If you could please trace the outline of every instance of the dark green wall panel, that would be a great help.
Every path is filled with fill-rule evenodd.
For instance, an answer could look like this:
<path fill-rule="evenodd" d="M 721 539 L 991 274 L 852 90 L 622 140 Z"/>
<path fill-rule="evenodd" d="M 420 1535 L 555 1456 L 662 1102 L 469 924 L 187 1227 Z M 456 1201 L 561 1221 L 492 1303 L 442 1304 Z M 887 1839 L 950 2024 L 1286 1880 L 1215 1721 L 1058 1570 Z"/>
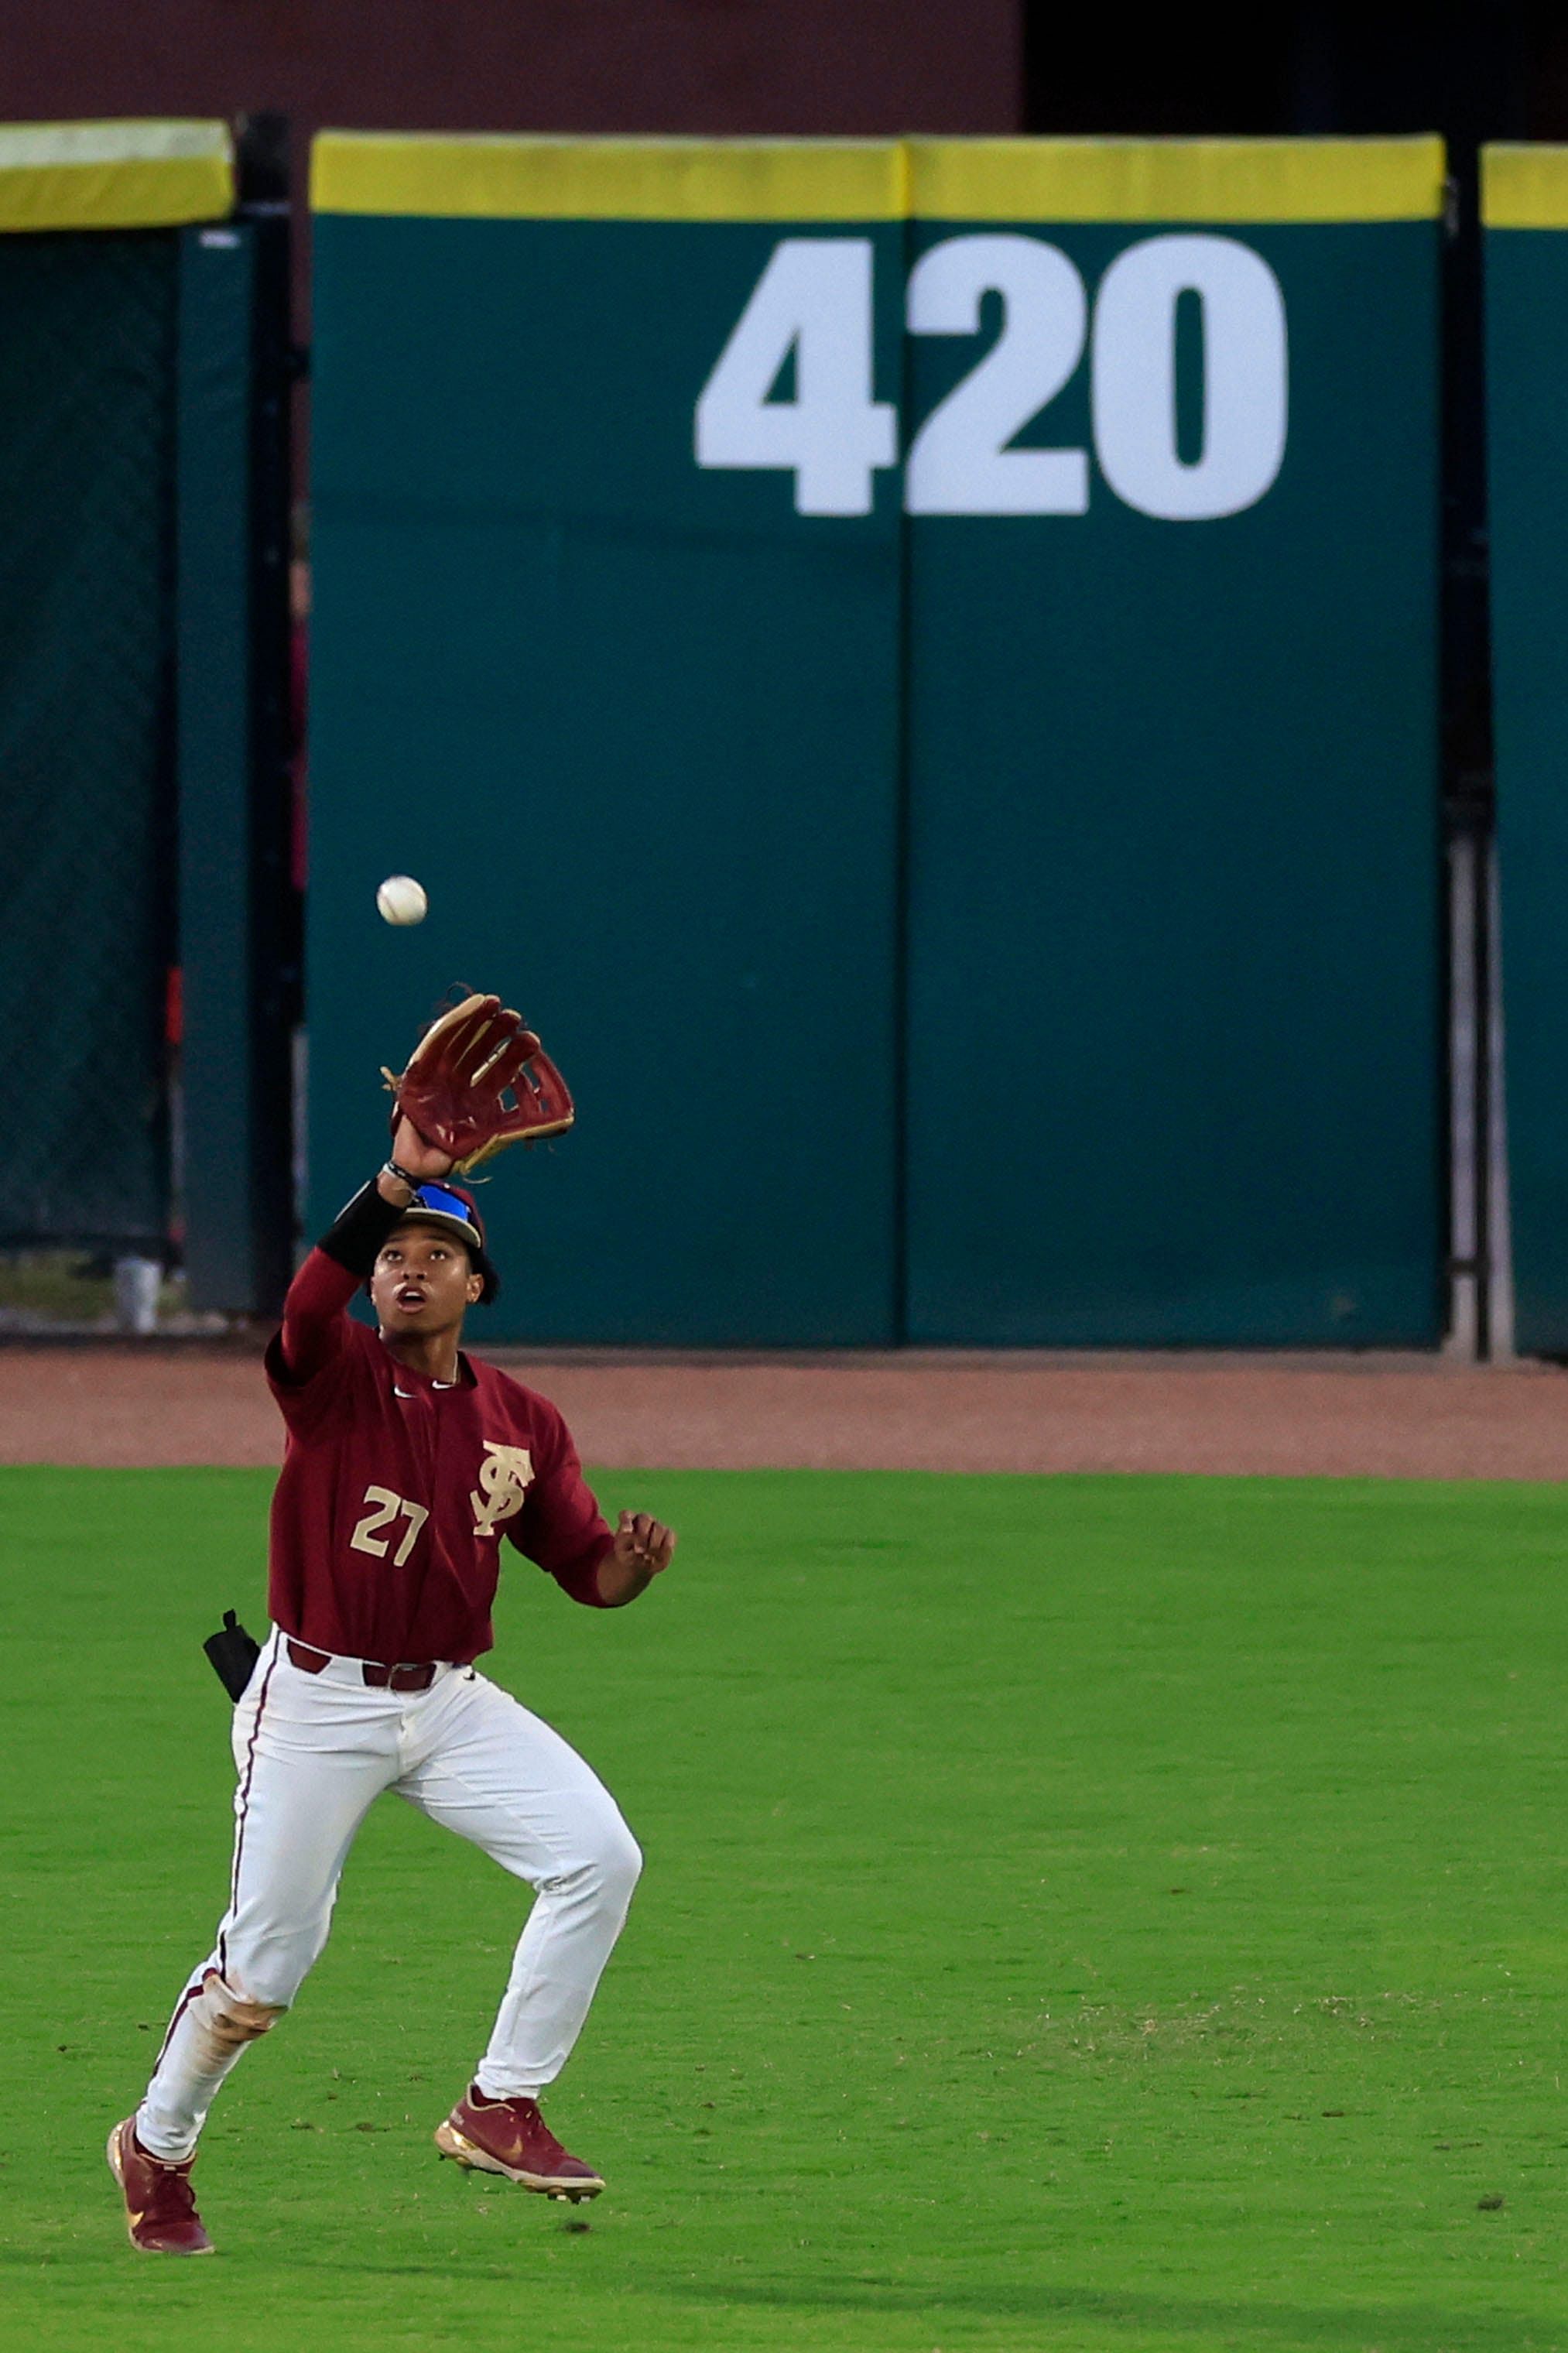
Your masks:
<path fill-rule="evenodd" d="M 484 1197 L 507 1289 L 484 1327 L 490 1336 L 683 1344 L 885 1342 L 896 1334 L 895 891 L 897 844 L 899 522 L 895 476 L 879 475 L 876 511 L 861 518 L 797 515 L 789 474 L 699 471 L 692 459 L 693 403 L 785 226 L 326 217 L 317 220 L 310 995 L 312 1215 L 317 1225 L 372 1165 L 382 1144 L 376 1065 L 399 1055 L 442 988 L 456 979 L 505 990 L 542 1029 L 579 1097 L 579 1128 L 550 1150 L 510 1156 Z M 900 229 L 882 227 L 878 365 L 884 398 L 897 393 Z M 432 894 L 425 926 L 395 933 L 374 918 L 374 886 L 390 871 L 416 873 Z"/>
<path fill-rule="evenodd" d="M 1158 520 L 1124 503 L 1091 457 L 1086 513 L 915 517 L 910 520 L 909 1336 L 1005 1345 L 1430 1345 L 1440 1332 L 1441 1180 L 1436 713 L 1436 226 L 1416 223 L 1215 228 L 1265 259 L 1283 292 L 1289 335 L 1289 432 L 1279 478 L 1254 505 L 1217 521 Z M 978 334 L 911 337 L 910 368 L 917 422 L 997 337 L 1001 313 L 991 297 Z M 1108 264 L 1158 228 L 1082 226 L 1034 230 L 1074 262 L 1092 306 Z M 1088 355 L 1020 445 L 1093 449 Z M 1202 446 L 1203 360 L 1194 315 L 1177 312 L 1176 438 L 1189 463 Z M 920 222 L 916 251 L 973 228 Z"/>

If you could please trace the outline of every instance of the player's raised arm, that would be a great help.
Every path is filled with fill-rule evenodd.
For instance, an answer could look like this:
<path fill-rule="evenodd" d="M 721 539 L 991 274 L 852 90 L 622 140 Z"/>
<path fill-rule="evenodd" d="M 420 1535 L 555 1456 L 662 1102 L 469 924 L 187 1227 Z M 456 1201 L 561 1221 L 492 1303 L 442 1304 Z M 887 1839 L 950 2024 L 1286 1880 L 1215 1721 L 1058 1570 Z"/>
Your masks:
<path fill-rule="evenodd" d="M 268 1354 L 268 1370 L 280 1389 L 310 1381 L 337 1356 L 343 1344 L 345 1314 L 356 1290 L 373 1272 L 382 1248 L 409 1208 L 417 1187 L 473 1167 L 508 1145 L 561 1133 L 574 1118 L 571 1093 L 534 1033 L 498 997 L 471 994 L 428 1026 L 401 1075 L 385 1072 L 395 1096 L 393 1155 L 379 1175 L 351 1200 L 303 1263 L 287 1296 L 282 1332 Z"/>
<path fill-rule="evenodd" d="M 383 1245 L 406 1212 L 418 1185 L 445 1175 L 451 1166 L 449 1155 L 426 1144 L 405 1116 L 398 1122 L 392 1156 L 374 1178 L 353 1197 L 298 1270 L 286 1298 L 281 1333 L 272 1354 L 272 1368 L 292 1383 L 308 1382 L 333 1358 L 342 1345 L 342 1321 L 351 1300 L 371 1273 Z"/>

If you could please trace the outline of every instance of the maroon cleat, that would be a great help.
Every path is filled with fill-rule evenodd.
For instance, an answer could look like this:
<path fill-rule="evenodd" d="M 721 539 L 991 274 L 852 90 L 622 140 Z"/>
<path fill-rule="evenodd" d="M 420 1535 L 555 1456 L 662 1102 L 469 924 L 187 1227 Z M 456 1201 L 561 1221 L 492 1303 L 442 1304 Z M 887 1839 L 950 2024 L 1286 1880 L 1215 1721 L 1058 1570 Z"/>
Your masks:
<path fill-rule="evenodd" d="M 133 2116 L 121 2122 L 109 2137 L 107 2158 L 125 2198 L 130 2241 L 141 2251 L 180 2255 L 198 2255 L 215 2252 L 197 2213 L 189 2179 L 195 2158 L 178 2163 L 162 2160 L 146 2151 L 136 2138 Z"/>
<path fill-rule="evenodd" d="M 576 2202 L 597 2196 L 606 2185 L 589 2166 L 567 2153 L 544 2123 L 535 2100 L 523 2098 L 489 2102 L 473 2085 L 433 2136 L 440 2153 L 468 2168 L 500 2174 L 532 2191 Z"/>

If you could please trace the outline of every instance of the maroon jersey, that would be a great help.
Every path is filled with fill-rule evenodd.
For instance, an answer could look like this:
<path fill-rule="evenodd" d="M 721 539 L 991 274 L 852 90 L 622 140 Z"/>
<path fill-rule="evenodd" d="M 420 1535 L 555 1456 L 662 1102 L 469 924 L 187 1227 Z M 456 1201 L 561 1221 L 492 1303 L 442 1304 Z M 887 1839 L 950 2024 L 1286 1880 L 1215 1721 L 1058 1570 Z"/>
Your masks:
<path fill-rule="evenodd" d="M 614 1539 L 584 1480 L 566 1426 L 554 1406 L 493 1367 L 459 1355 L 458 1382 L 443 1388 L 401 1366 L 377 1335 L 345 1312 L 362 1280 L 318 1249 L 307 1258 L 289 1291 L 283 1327 L 266 1351 L 267 1377 L 288 1426 L 288 1445 L 270 1514 L 269 1608 L 273 1622 L 305 1643 L 332 1653 L 380 1662 L 470 1662 L 493 1643 L 490 1618 L 502 1537 L 552 1575 L 575 1600 L 602 1607 L 595 1572 Z"/>

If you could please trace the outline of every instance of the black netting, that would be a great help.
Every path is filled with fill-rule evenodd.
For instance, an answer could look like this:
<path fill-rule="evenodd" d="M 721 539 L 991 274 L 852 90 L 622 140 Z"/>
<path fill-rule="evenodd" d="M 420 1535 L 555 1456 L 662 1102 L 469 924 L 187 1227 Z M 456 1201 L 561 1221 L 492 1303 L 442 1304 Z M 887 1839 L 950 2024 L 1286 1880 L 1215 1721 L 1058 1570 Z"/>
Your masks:
<path fill-rule="evenodd" d="M 173 953 L 171 691 L 174 344 L 178 244 L 172 231 L 0 237 L 0 1013 L 14 1116 L 0 1241 L 153 1240 L 165 1232 L 169 1192 L 163 998 Z"/>

